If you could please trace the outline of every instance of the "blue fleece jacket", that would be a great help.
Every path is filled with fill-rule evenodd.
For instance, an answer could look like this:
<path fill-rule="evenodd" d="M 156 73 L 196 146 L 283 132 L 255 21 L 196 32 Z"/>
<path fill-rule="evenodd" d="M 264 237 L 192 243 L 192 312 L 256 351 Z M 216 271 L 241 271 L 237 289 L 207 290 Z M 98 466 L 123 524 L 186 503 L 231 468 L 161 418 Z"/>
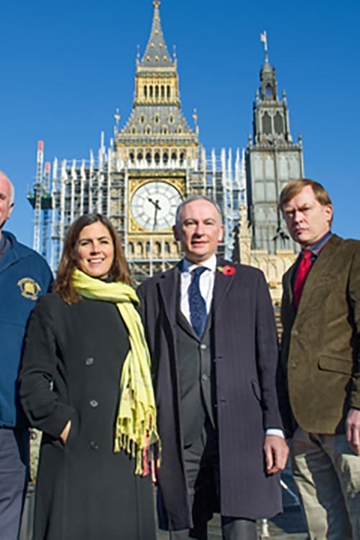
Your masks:
<path fill-rule="evenodd" d="M 10 233 L 2 231 L 2 235 L 9 241 L 10 247 L 0 259 L 0 426 L 12 427 L 23 424 L 23 417 L 20 411 L 17 392 L 17 380 L 20 364 L 24 337 L 29 317 L 38 297 L 49 291 L 53 279 L 51 271 L 45 260 L 38 253 L 16 241 L 15 236 Z"/>

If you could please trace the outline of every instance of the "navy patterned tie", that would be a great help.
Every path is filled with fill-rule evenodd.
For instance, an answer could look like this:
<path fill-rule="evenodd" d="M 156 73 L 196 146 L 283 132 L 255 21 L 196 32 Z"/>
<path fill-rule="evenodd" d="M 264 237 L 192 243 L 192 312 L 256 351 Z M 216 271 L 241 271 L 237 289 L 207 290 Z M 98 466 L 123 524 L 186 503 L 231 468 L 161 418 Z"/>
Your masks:
<path fill-rule="evenodd" d="M 202 339 L 205 329 L 207 320 L 207 316 L 206 305 L 205 301 L 201 294 L 200 289 L 199 283 L 201 274 L 207 269 L 203 267 L 197 267 L 191 272 L 192 276 L 191 283 L 188 290 L 189 298 L 190 316 L 190 320 L 193 328 L 198 337 Z"/>

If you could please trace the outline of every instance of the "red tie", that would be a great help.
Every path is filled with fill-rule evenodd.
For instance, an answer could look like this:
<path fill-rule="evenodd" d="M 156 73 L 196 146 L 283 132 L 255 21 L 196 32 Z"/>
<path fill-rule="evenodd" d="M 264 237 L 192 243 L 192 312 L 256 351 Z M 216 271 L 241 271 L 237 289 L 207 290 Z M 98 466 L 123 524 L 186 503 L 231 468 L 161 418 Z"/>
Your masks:
<path fill-rule="evenodd" d="M 311 260 L 312 252 L 309 250 L 304 250 L 302 258 L 299 264 L 295 280 L 294 287 L 294 303 L 296 308 L 298 307 L 307 276 L 309 272 L 312 265 Z"/>

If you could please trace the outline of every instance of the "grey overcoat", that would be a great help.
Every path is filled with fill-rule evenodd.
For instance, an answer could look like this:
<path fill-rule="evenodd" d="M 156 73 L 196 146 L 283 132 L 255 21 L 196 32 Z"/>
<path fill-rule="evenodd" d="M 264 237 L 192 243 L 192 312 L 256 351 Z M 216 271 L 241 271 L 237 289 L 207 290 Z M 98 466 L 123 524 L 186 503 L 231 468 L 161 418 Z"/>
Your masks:
<path fill-rule="evenodd" d="M 266 476 L 263 449 L 265 428 L 281 428 L 275 384 L 277 361 L 277 342 L 273 310 L 266 282 L 262 272 L 254 268 L 218 260 L 213 297 L 213 359 L 216 371 L 217 403 L 219 439 L 221 499 L 221 515 L 249 518 L 269 517 L 281 511 L 281 496 L 278 476 Z M 171 529 L 188 529 L 192 521 L 187 495 L 182 453 L 182 435 L 179 396 L 179 362 L 176 345 L 176 308 L 179 291 L 180 271 L 178 266 L 143 283 L 138 290 L 143 303 L 143 314 L 153 365 L 158 412 L 158 420 L 163 451 L 162 465 L 159 471 L 159 485 L 167 526 Z M 227 265 L 233 269 L 226 275 L 219 269 Z"/>

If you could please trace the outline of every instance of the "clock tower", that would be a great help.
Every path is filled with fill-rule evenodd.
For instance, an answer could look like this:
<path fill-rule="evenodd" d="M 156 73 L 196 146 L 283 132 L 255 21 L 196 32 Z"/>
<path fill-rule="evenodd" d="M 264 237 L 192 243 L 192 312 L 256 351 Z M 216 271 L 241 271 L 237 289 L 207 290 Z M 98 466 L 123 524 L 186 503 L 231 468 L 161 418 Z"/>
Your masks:
<path fill-rule="evenodd" d="M 181 200 L 193 192 L 190 185 L 188 170 L 197 167 L 199 152 L 198 129 L 192 130 L 188 125 L 181 111 L 176 55 L 170 56 L 162 30 L 159 11 L 160 1 L 153 1 L 154 11 L 151 32 L 145 52 L 142 58 L 138 55 L 136 64 L 135 95 L 131 114 L 124 128 L 119 130 L 118 125 L 120 117 L 118 111 L 115 117 L 117 121 L 115 129 L 115 149 L 116 159 L 121 169 L 125 171 L 125 188 L 124 192 L 126 213 L 126 231 L 125 254 L 131 264 L 132 259 L 136 260 L 137 272 L 143 272 L 148 275 L 164 269 L 162 261 L 167 260 L 172 265 L 180 256 L 178 244 L 174 241 L 172 231 L 176 209 Z M 194 113 L 195 123 L 197 118 Z"/>
<path fill-rule="evenodd" d="M 282 101 L 278 96 L 275 68 L 270 65 L 269 61 L 266 31 L 260 36 L 265 46 L 265 60 L 260 72 L 260 87 L 256 94 L 256 98 L 253 109 L 253 136 L 249 135 L 246 155 L 248 210 L 248 219 L 252 226 L 252 237 L 251 248 L 258 250 L 264 250 L 272 254 L 280 250 L 288 249 L 297 251 L 298 249 L 288 234 L 278 206 L 279 195 L 283 187 L 291 180 L 303 178 L 304 173 L 302 139 L 299 134 L 297 143 L 293 141 L 290 131 L 289 113 L 285 90 L 282 95 Z"/>

